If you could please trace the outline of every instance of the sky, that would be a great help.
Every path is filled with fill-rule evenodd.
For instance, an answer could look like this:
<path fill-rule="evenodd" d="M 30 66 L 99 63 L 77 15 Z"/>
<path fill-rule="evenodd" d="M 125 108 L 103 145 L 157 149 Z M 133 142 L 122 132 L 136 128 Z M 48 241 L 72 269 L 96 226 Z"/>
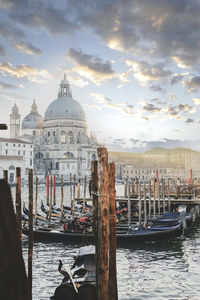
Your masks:
<path fill-rule="evenodd" d="M 177 147 L 191 147 L 196 150 L 200 150 L 200 18 L 200 0 L 78 0 L 36 0 L 32 1 L 24 0 L 0 0 L 0 123 L 9 123 L 9 117 L 13 104 L 17 104 L 22 120 L 29 112 L 34 98 L 38 106 L 39 113 L 43 116 L 49 104 L 57 98 L 59 85 L 65 72 L 71 86 L 73 98 L 79 102 L 85 110 L 88 124 L 88 131 L 95 132 L 97 139 L 111 150 L 135 152 L 143 151 L 156 147 L 172 148 Z M 1 132 L 1 136 L 9 135 L 9 132 Z"/>

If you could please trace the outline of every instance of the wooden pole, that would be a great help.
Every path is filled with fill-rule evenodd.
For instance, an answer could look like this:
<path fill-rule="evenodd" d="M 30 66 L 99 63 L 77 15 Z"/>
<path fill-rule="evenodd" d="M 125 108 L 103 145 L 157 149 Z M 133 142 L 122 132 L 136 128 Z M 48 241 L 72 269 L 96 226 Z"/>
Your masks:
<path fill-rule="evenodd" d="M 49 207 L 49 175 L 47 175 L 47 204 Z"/>
<path fill-rule="evenodd" d="M 151 220 L 151 180 L 149 180 L 149 210 L 148 214 L 149 216 L 149 220 Z"/>
<path fill-rule="evenodd" d="M 63 175 L 61 175 L 61 196 L 60 207 L 61 211 L 60 216 L 62 219 L 63 215 L 63 203 L 64 199 L 63 186 Z"/>
<path fill-rule="evenodd" d="M 16 171 L 16 212 L 17 224 L 19 237 L 20 243 L 21 249 L 22 247 L 22 220 L 21 203 L 21 168 L 18 168 L 17 166 Z"/>
<path fill-rule="evenodd" d="M 100 184 L 99 188 L 98 211 L 98 290 L 98 300 L 109 300 L 109 208 L 108 185 L 108 154 L 106 148 L 98 148 L 97 150 L 99 161 L 99 172 Z"/>
<path fill-rule="evenodd" d="M 70 172 L 70 203 L 72 209 L 72 176 Z"/>
<path fill-rule="evenodd" d="M 74 214 L 75 206 L 75 189 L 76 177 L 74 173 L 73 182 L 73 194 L 72 207 L 72 211 Z"/>
<path fill-rule="evenodd" d="M 166 204 L 165 199 L 165 181 L 163 178 L 162 188 L 163 186 L 163 213 L 165 213 L 165 208 Z"/>
<path fill-rule="evenodd" d="M 84 180 L 84 188 L 83 203 L 83 214 L 85 212 L 86 202 L 86 191 L 87 179 L 87 175 L 85 175 Z"/>
<path fill-rule="evenodd" d="M 115 182 L 115 164 L 110 162 L 109 167 L 109 213 L 110 225 L 109 230 L 110 228 L 109 239 L 109 290 L 109 295 L 108 299 L 111 300 L 117 300 L 118 298 L 117 285 L 117 279 L 116 258 L 116 202 L 115 197 L 116 199 Z M 130 197 L 130 191 L 129 193 L 129 199 Z"/>
<path fill-rule="evenodd" d="M 90 183 L 91 191 L 91 195 L 93 199 L 93 229 L 95 246 L 96 256 L 95 255 L 96 261 L 96 286 L 98 290 L 98 255 L 99 251 L 98 240 L 99 242 L 98 235 L 98 161 L 94 160 L 91 163 L 91 178 Z"/>
<path fill-rule="evenodd" d="M 77 199 L 80 199 L 80 179 L 78 180 L 77 191 Z"/>
<path fill-rule="evenodd" d="M 6 183 L 8 183 L 8 171 L 6 170 L 3 171 L 3 176 Z"/>
<path fill-rule="evenodd" d="M 128 180 L 126 178 L 124 188 L 124 197 L 127 198 L 127 190 Z"/>
<path fill-rule="evenodd" d="M 141 226 L 141 208 L 142 210 L 141 203 L 141 183 L 139 183 L 139 201 L 138 205 L 139 213 L 139 226 Z"/>
<path fill-rule="evenodd" d="M 144 198 L 144 223 L 146 226 L 147 222 L 147 209 L 146 194 L 146 186 L 144 181 L 143 186 L 144 192 L 143 190 Z"/>
<path fill-rule="evenodd" d="M 54 174 L 53 179 L 53 204 L 55 207 L 56 203 L 56 177 Z"/>
<path fill-rule="evenodd" d="M 25 267 L 21 247 L 19 239 L 16 216 L 14 209 L 13 204 L 10 187 L 4 180 L 0 180 L 0 254 L 0 276 L 1 280 L 0 287 L 0 296 L 2 300 L 30 300 L 28 290 L 28 285 Z"/>
<path fill-rule="evenodd" d="M 157 192 L 158 206 L 158 216 L 160 216 L 160 181 L 158 178 L 157 185 Z"/>
<path fill-rule="evenodd" d="M 28 277 L 29 291 L 30 299 L 32 299 L 32 265 L 33 247 L 33 169 L 29 169 L 29 230 L 28 249 Z"/>
<path fill-rule="evenodd" d="M 128 184 L 128 223 L 129 229 L 131 226 L 131 207 L 130 192 L 130 184 Z"/>
<path fill-rule="evenodd" d="M 155 186 L 155 179 L 154 177 L 153 184 L 153 218 L 157 217 L 156 216 L 156 201 Z"/>
<path fill-rule="evenodd" d="M 36 184 L 35 189 L 35 226 L 37 226 L 37 205 L 38 191 L 38 178 L 36 175 L 36 177 L 35 186 Z"/>
<path fill-rule="evenodd" d="M 170 212 L 171 207 L 170 206 L 170 180 L 168 177 L 168 211 Z"/>
<path fill-rule="evenodd" d="M 50 196 L 49 211 L 49 216 L 48 214 L 49 223 L 51 221 L 51 217 L 52 207 L 52 175 L 50 178 Z"/>

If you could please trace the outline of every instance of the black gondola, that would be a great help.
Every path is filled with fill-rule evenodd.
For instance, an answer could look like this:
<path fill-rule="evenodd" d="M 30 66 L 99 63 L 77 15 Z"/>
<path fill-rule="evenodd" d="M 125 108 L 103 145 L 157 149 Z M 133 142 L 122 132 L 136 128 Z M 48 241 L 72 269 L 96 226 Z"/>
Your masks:
<path fill-rule="evenodd" d="M 60 285 L 56 289 L 53 296 L 49 300 L 77 300 L 81 299 L 94 300 L 97 298 L 96 285 L 95 257 L 95 248 L 92 244 L 88 246 L 84 246 L 80 248 L 74 260 L 74 263 L 70 269 L 69 266 L 63 266 L 61 260 L 59 264 L 58 270 L 64 277 Z"/>

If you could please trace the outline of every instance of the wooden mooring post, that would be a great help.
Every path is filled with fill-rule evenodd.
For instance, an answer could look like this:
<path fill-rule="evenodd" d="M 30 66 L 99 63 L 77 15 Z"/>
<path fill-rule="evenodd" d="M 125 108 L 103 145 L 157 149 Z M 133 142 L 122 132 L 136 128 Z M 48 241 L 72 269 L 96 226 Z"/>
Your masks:
<path fill-rule="evenodd" d="M 141 220 L 142 216 L 142 210 L 141 195 L 141 183 L 139 183 L 139 201 L 138 205 L 139 215 L 139 227 L 141 224 L 142 218 Z"/>
<path fill-rule="evenodd" d="M 36 175 L 35 182 L 35 226 L 37 226 L 37 206 L 38 192 L 38 178 Z"/>
<path fill-rule="evenodd" d="M 128 184 L 128 226 L 130 229 L 131 225 L 131 206 L 130 191 L 130 184 Z"/>
<path fill-rule="evenodd" d="M 56 203 L 56 177 L 54 174 L 53 179 L 53 204 L 55 207 Z"/>
<path fill-rule="evenodd" d="M 17 222 L 12 200 L 11 191 L 9 186 L 4 180 L 0 180 L 0 247 L 1 251 L 0 260 L 0 274 L 1 282 L 0 295 L 1 299 L 18 300 L 30 300 L 28 289 L 28 283 L 25 268 L 24 262 L 21 249 L 21 242 L 19 238 L 17 227 Z"/>
<path fill-rule="evenodd" d="M 109 167 L 109 231 L 110 229 L 109 236 L 109 295 L 108 299 L 111 300 L 117 300 L 118 298 L 117 283 L 117 279 L 116 258 L 116 204 L 115 197 L 116 199 L 115 182 L 115 164 L 110 162 Z M 130 198 L 130 188 L 129 190 L 129 200 Z M 131 206 L 130 208 L 130 214 L 131 212 Z M 130 223 L 131 221 L 131 216 L 130 218 Z"/>
<path fill-rule="evenodd" d="M 29 169 L 29 230 L 28 249 L 28 277 L 29 295 L 30 299 L 32 299 L 32 265 L 33 247 L 33 169 Z"/>
<path fill-rule="evenodd" d="M 78 180 L 77 189 L 77 199 L 80 199 L 80 179 Z"/>
<path fill-rule="evenodd" d="M 49 223 L 51 221 L 51 217 L 52 207 L 52 175 L 50 178 L 50 197 L 49 208 L 48 217 Z"/>
<path fill-rule="evenodd" d="M 49 175 L 47 175 L 47 206 L 49 206 Z"/>
<path fill-rule="evenodd" d="M 16 170 L 16 213 L 17 225 L 19 238 L 21 249 L 22 247 L 22 220 L 21 203 L 21 168 L 17 167 Z"/>
<path fill-rule="evenodd" d="M 6 183 L 8 183 L 8 170 L 4 170 L 3 173 L 3 177 Z"/>
<path fill-rule="evenodd" d="M 60 214 L 60 218 L 64 217 L 63 216 L 63 203 L 64 199 L 63 184 L 63 175 L 61 175 L 61 195 L 60 208 L 61 210 Z"/>
<path fill-rule="evenodd" d="M 85 212 L 86 202 L 86 193 L 87 179 L 87 175 L 85 175 L 84 180 L 84 187 L 83 202 L 83 214 Z"/>
<path fill-rule="evenodd" d="M 74 173 L 73 182 L 73 196 L 71 206 L 72 213 L 74 213 L 75 207 L 75 189 L 76 185 L 75 187 L 76 181 L 76 177 Z"/>

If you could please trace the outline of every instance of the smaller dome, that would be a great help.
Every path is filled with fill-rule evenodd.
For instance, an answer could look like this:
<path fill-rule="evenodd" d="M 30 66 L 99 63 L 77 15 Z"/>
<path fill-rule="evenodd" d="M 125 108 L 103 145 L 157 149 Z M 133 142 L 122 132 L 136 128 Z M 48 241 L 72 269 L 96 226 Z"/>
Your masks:
<path fill-rule="evenodd" d="M 12 113 L 18 113 L 19 111 L 18 106 L 17 108 L 16 102 L 12 108 Z"/>
<path fill-rule="evenodd" d="M 33 103 L 31 108 L 31 112 L 23 119 L 22 124 L 22 129 L 42 129 L 43 121 L 43 117 L 40 115 L 39 114 L 37 110 L 37 106 L 34 98 Z"/>

